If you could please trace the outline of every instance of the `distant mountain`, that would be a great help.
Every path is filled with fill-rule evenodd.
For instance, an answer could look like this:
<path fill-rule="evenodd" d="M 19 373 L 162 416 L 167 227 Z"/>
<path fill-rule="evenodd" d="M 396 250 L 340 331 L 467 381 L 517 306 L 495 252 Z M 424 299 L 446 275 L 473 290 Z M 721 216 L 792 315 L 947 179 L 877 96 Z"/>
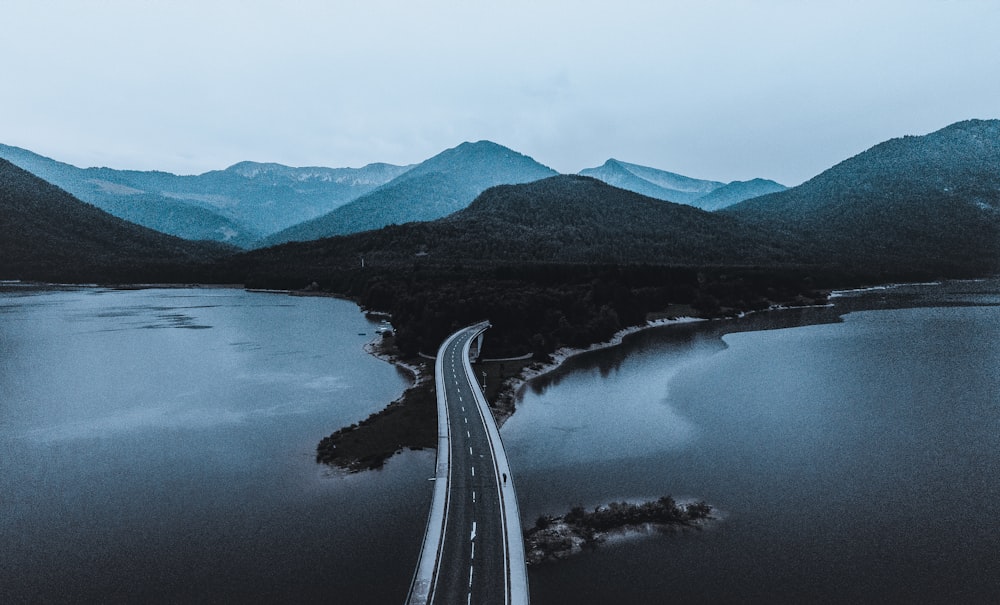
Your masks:
<path fill-rule="evenodd" d="M 76 197 L 123 219 L 187 239 L 196 240 L 211 240 L 245 245 L 257 238 L 259 234 L 233 218 L 225 216 L 206 204 L 193 204 L 148 191 L 125 177 L 129 172 L 100 168 L 82 169 L 47 158 L 19 148 L 0 145 L 0 157 L 65 190 Z M 165 173 L 149 173 L 160 175 L 165 179 L 176 176 Z"/>
<path fill-rule="evenodd" d="M 658 199 L 692 205 L 699 198 L 723 186 L 725 183 L 697 179 L 640 165 L 632 164 L 613 159 L 610 159 L 600 167 L 581 170 L 579 174 L 592 177 L 614 186 Z"/>
<path fill-rule="evenodd" d="M 230 247 L 208 242 L 193 242 L 167 235 L 124 221 L 75 198 L 68 193 L 5 160 L 0 160 L 0 279 L 49 280 L 74 282 L 105 281 L 134 282 L 177 279 L 186 280 L 207 275 L 197 265 L 235 251 Z"/>
<path fill-rule="evenodd" d="M 475 197 L 491 186 L 529 182 L 555 175 L 555 171 L 540 164 L 531 158 L 488 140 L 474 143 L 465 143 L 441 153 L 421 163 L 379 188 L 323 216 L 285 230 L 265 239 L 262 245 L 272 245 L 290 241 L 304 241 L 380 228 L 386 225 L 437 219 L 468 206 Z"/>
<path fill-rule="evenodd" d="M 467 208 L 434 222 L 404 224 L 346 236 L 291 244 L 245 254 L 242 261 L 251 267 L 340 268 L 355 266 L 363 256 L 368 267 L 432 263 L 494 262 L 501 263 L 564 263 L 694 265 L 777 265 L 796 262 L 799 242 L 750 230 L 737 219 L 658 200 L 613 187 L 590 177 L 561 175 L 525 184 L 496 186 L 485 191 Z"/>
<path fill-rule="evenodd" d="M 710 192 L 694 201 L 693 205 L 707 211 L 714 211 L 722 209 L 752 198 L 767 194 L 787 190 L 785 186 L 771 180 L 756 178 L 748 181 L 734 181 Z"/>
<path fill-rule="evenodd" d="M 705 210 L 714 211 L 760 195 L 783 190 L 787 188 L 773 181 L 758 178 L 747 181 L 736 181 L 726 184 L 716 181 L 701 180 L 657 169 L 610 159 L 603 166 L 582 170 L 579 174 L 585 176 L 591 176 L 611 185 L 658 199 L 688 205 Z"/>
<path fill-rule="evenodd" d="M 164 172 L 115 170 L 107 168 L 82 169 L 50 159 L 20 148 L 0 145 L 0 156 L 67 191 L 85 201 L 127 220 L 187 239 L 206 239 L 247 246 L 265 235 L 323 214 L 393 179 L 410 167 L 374 164 L 360 168 L 295 168 L 274 164 L 242 162 L 227 169 L 194 176 L 180 176 Z"/>
<path fill-rule="evenodd" d="M 721 211 L 725 215 L 742 220 L 762 229 L 793 234 L 808 242 L 830 261 L 857 268 L 894 272 L 910 270 L 951 276 L 1000 271 L 1000 120 L 967 120 L 924 136 L 909 136 L 886 141 L 835 166 L 799 186 L 746 201 Z"/>
<path fill-rule="evenodd" d="M 193 177 L 181 177 L 172 183 L 165 183 L 159 187 L 167 196 L 195 203 L 210 203 L 224 214 L 230 215 L 253 228 L 259 234 L 268 235 L 288 227 L 322 215 L 388 182 L 409 170 L 411 166 L 398 166 L 382 163 L 370 164 L 360 168 L 291 167 L 270 163 L 241 162 L 223 171 L 214 171 Z"/>

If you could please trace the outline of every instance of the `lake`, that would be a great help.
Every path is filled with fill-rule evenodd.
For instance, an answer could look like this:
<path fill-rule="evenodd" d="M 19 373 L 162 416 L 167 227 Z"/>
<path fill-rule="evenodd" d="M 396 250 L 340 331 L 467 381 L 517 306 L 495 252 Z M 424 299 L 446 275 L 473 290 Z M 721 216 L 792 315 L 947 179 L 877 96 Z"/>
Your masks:
<path fill-rule="evenodd" d="M 688 324 L 639 333 L 620 347 L 581 355 L 532 385 L 502 432 L 517 482 L 523 521 L 528 526 L 541 514 L 560 514 L 577 505 L 590 507 L 616 500 L 645 500 L 665 494 L 705 500 L 719 509 L 721 520 L 705 531 L 617 541 L 563 562 L 531 569 L 532 604 L 629 602 L 779 603 L 830 602 L 988 603 L 1000 601 L 1000 370 L 1000 283 L 989 281 L 881 290 L 836 298 L 837 308 L 778 311 L 734 321 Z"/>
<path fill-rule="evenodd" d="M 988 281 L 905 287 L 844 295 L 835 307 L 768 312 L 736 320 L 677 325 L 635 334 L 618 347 L 580 355 L 533 383 L 502 432 L 515 475 L 524 524 L 543 514 L 561 514 L 573 506 L 671 496 L 707 500 L 722 519 L 704 531 L 616 541 L 563 562 L 530 569 L 532 603 L 605 603 L 996 602 L 1000 596 L 1000 371 L 1000 282 Z M 375 327 L 348 301 L 205 288 L 123 291 L 94 288 L 44 291 L 22 289 L 0 293 L 0 591 L 1 602 L 217 602 L 221 601 L 403 603 L 416 562 L 431 494 L 434 452 L 410 452 L 391 458 L 384 470 L 345 476 L 313 462 L 318 439 L 387 405 L 408 383 L 395 368 L 362 352 Z"/>
<path fill-rule="evenodd" d="M 4 602 L 313 602 L 400 603 L 408 590 L 425 525 L 434 461 L 433 450 L 395 456 L 382 471 L 347 476 L 314 463 L 318 439 L 379 409 L 398 396 L 409 382 L 395 368 L 364 353 L 363 345 L 373 338 L 374 328 L 353 303 L 327 298 L 307 298 L 224 289 L 114 291 L 110 289 L 0 292 L 0 600 Z"/>

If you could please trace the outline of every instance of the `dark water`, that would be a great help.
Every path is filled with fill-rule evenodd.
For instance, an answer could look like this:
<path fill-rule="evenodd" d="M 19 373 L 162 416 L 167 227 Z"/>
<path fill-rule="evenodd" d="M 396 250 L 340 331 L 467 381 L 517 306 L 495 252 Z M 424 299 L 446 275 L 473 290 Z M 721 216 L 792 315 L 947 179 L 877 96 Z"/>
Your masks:
<path fill-rule="evenodd" d="M 536 383 L 502 433 L 517 476 L 523 518 L 530 525 L 538 515 L 617 500 L 653 498 L 663 494 L 704 499 L 718 507 L 725 519 L 707 531 L 625 541 L 530 572 L 532 603 L 603 603 L 998 602 L 1000 591 L 1000 283 L 988 282 L 881 291 L 839 299 L 837 308 L 768 313 L 733 322 L 706 322 L 641 333 L 621 347 L 574 358 L 563 370 Z M 393 368 L 361 352 L 373 329 L 351 303 L 224 290 L 156 290 L 131 292 L 89 290 L 0 295 L 0 602 L 289 602 L 400 603 L 405 597 L 426 519 L 434 452 L 397 455 L 382 472 L 345 476 L 326 472 L 312 461 L 317 439 L 386 405 L 406 384 Z"/>
<path fill-rule="evenodd" d="M 399 395 L 406 383 L 393 367 L 362 352 L 374 329 L 353 304 L 335 300 L 248 293 L 236 290 L 152 290 L 132 292 L 87 290 L 66 292 L 0 293 L 0 602 L 302 602 L 399 603 L 405 596 L 422 539 L 433 471 L 433 451 L 395 456 L 383 471 L 350 476 L 328 473 L 313 460 L 317 440 L 335 429 L 362 419 Z"/>
<path fill-rule="evenodd" d="M 575 505 L 592 506 L 613 500 L 653 498 L 663 494 L 704 499 L 719 508 L 723 520 L 707 531 L 621 541 L 563 562 L 530 570 L 532 603 L 799 603 L 808 602 L 897 603 L 1000 603 L 1000 285 L 996 281 L 879 291 L 837 299 L 837 309 L 769 313 L 735 322 L 693 324 L 636 335 L 622 347 L 581 356 L 528 392 L 502 433 L 516 474 L 523 521 L 529 525 L 542 513 L 562 513 Z"/>

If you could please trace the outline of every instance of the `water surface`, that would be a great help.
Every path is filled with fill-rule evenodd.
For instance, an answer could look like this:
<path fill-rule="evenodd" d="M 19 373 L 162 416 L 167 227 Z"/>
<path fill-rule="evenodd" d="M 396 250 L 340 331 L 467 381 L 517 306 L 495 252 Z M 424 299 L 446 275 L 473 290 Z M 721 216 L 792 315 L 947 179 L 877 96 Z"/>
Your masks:
<path fill-rule="evenodd" d="M 385 406 L 401 392 L 407 381 L 393 367 L 362 352 L 374 329 L 353 304 L 328 298 L 302 298 L 220 289 L 119 291 L 87 290 L 0 293 L 0 585 L 0 602 L 190 602 L 249 601 L 396 603 L 406 594 L 422 536 L 431 491 L 426 479 L 433 473 L 433 451 L 395 456 L 383 471 L 349 476 L 331 472 L 313 462 L 318 439 Z"/>
<path fill-rule="evenodd" d="M 883 291 L 838 301 L 838 309 L 771 313 L 735 322 L 710 322 L 643 333 L 619 348 L 582 356 L 529 391 L 502 433 L 516 473 L 523 520 L 530 525 L 538 515 L 625 499 L 646 499 L 663 494 L 704 499 L 720 508 L 724 520 L 708 531 L 610 545 L 568 561 L 531 570 L 532 603 L 681 602 L 996 602 L 1000 596 L 1000 433 L 1000 292 L 996 281 Z"/>

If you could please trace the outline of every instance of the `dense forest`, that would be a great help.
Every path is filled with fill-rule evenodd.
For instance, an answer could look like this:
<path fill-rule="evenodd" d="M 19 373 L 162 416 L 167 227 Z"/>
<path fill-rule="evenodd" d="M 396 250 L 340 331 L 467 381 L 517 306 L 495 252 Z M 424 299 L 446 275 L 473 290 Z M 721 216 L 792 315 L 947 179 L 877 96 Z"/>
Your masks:
<path fill-rule="evenodd" d="M 752 199 L 720 211 L 758 229 L 795 234 L 817 254 L 848 269 L 892 273 L 921 269 L 929 275 L 967 277 L 1000 272 L 1000 120 L 971 120 L 954 124 L 931 134 L 892 139 L 844 161 L 795 188 Z"/>

